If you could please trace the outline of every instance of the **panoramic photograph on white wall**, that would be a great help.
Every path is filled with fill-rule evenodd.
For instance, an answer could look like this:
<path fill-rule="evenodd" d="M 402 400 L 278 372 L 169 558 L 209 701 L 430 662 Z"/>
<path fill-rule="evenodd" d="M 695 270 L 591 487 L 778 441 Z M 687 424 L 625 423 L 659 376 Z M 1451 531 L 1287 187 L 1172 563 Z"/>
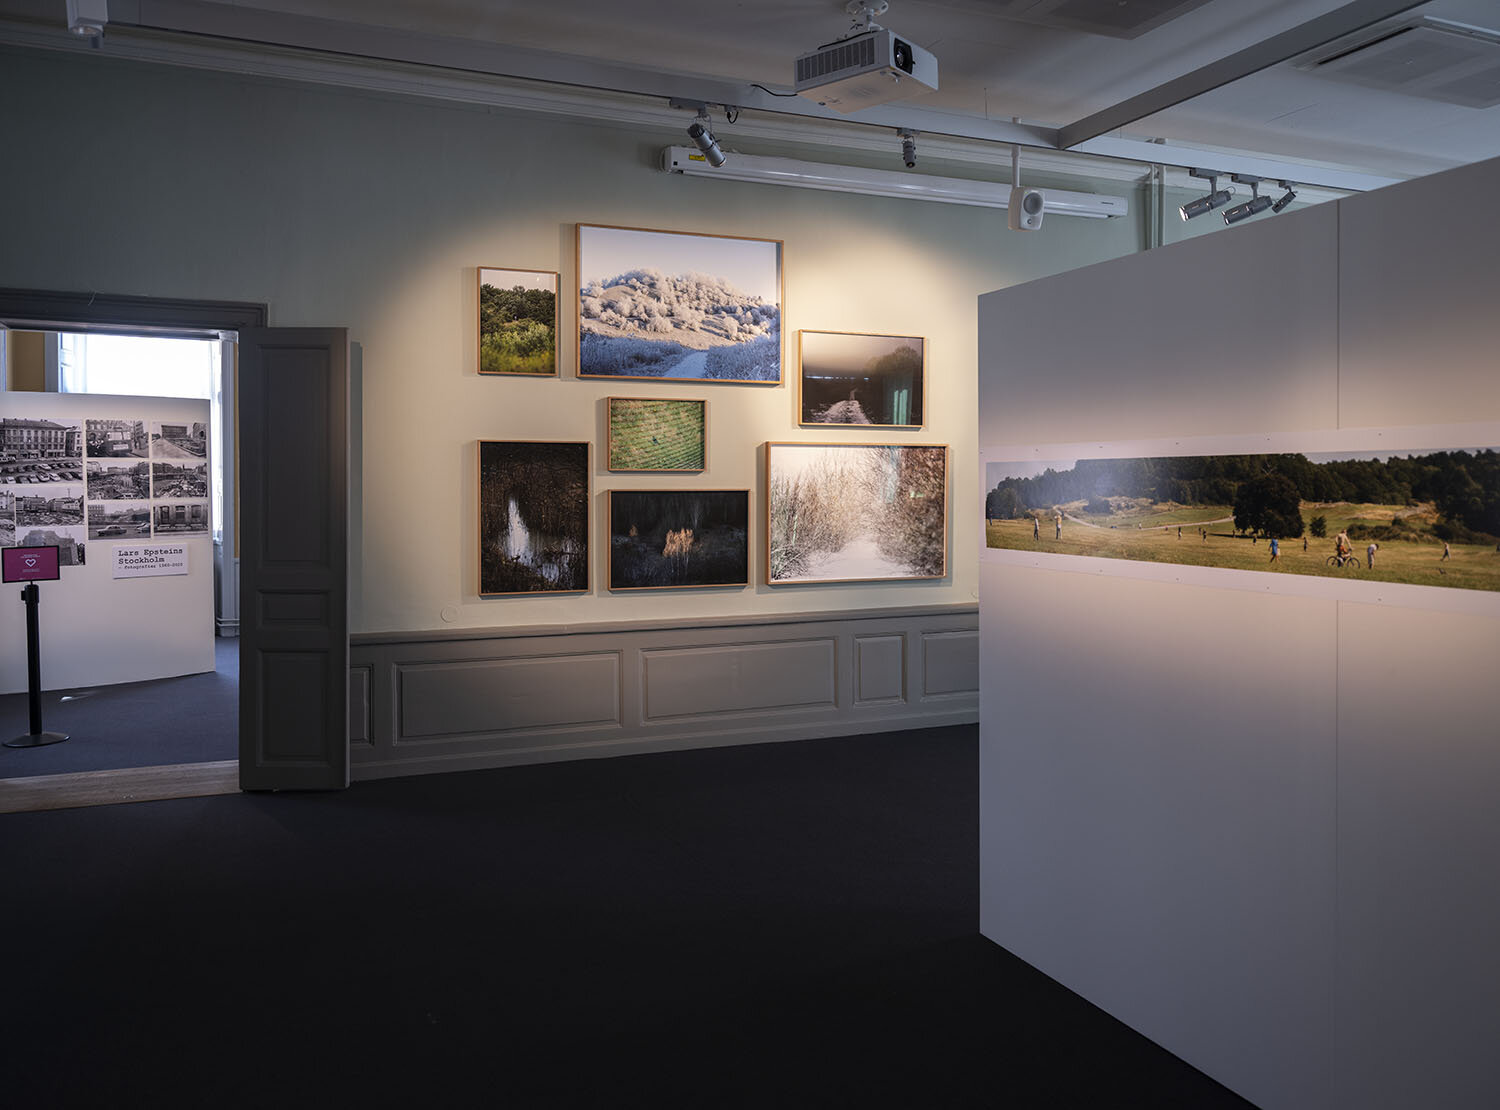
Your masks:
<path fill-rule="evenodd" d="M 1500 590 L 1500 451 L 1490 446 L 1441 450 L 1355 450 L 1006 461 L 985 462 L 985 541 L 988 548 L 1329 578 L 1490 591 Z"/>
<path fill-rule="evenodd" d="M 782 374 L 782 246 L 781 241 L 579 224 L 578 229 L 579 321 L 578 376 L 585 378 L 654 378 L 670 380 L 778 384 Z"/>
<path fill-rule="evenodd" d="M 766 577 L 769 585 L 937 578 L 946 575 L 947 505 L 947 447 L 856 444 L 813 444 L 771 443 L 767 445 L 768 532 Z"/>

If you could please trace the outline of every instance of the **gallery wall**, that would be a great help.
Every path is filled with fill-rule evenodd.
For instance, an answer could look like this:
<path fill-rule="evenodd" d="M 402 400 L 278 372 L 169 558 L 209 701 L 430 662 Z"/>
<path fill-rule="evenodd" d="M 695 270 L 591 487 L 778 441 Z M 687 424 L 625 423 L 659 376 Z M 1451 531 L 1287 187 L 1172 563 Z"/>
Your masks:
<path fill-rule="evenodd" d="M 1007 232 L 1003 212 L 667 176 L 654 167 L 661 147 L 683 141 L 682 128 L 634 129 L 468 106 L 122 62 L 108 57 L 5 51 L 0 69 L 0 99 L 12 106 L 13 142 L 37 155 L 0 176 L 0 206 L 22 212 L 0 256 L 0 285 L 269 302 L 273 325 L 344 325 L 354 343 L 354 498 L 351 629 L 355 633 L 659 620 L 973 603 L 977 597 L 974 450 L 976 296 L 981 292 L 1138 250 L 1144 245 L 1136 191 L 1127 183 L 1066 180 L 1063 186 L 1129 195 L 1133 216 L 1111 222 L 1052 217 L 1036 235 Z M 780 387 L 579 381 L 573 377 L 574 226 L 580 222 L 783 239 L 785 379 Z M 766 587 L 762 560 L 764 443 L 783 439 L 951 445 L 949 576 L 918 583 Z M 480 598 L 477 593 L 477 441 L 502 438 L 594 441 L 594 589 L 586 595 Z M 609 488 L 753 489 L 751 587 L 610 596 L 600 562 Z M 928 340 L 928 426 L 879 434 L 799 428 L 794 376 L 798 328 L 921 335 Z M 561 379 L 497 380 L 476 375 L 477 266 L 562 271 Z M 604 399 L 610 395 L 707 398 L 709 459 L 701 476 L 608 475 L 603 469 Z"/>
<path fill-rule="evenodd" d="M 1492 679 L 1500 631 L 1491 596 L 1431 587 L 1434 605 L 1384 603 L 1374 584 L 1361 600 L 1175 581 L 1171 572 L 1135 577 L 1114 560 L 1018 562 L 1000 550 L 981 554 L 982 928 L 988 936 L 1256 1103 L 1271 1108 L 1493 1106 L 1500 1070 L 1483 1034 L 1498 1022 L 1500 898 L 1486 879 L 1500 867 L 1492 828 L 1500 762 Z M 1476 214 L 1500 185 L 1500 163 L 1484 163 L 996 293 L 980 299 L 981 447 L 1261 436 L 1500 421 L 1500 320 L 1494 312 L 1500 221 Z"/>

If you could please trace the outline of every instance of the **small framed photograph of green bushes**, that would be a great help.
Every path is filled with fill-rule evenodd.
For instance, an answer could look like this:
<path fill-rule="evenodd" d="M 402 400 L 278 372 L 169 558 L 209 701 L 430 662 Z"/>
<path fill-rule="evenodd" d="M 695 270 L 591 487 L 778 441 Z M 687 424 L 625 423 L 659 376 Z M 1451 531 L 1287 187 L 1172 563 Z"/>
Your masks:
<path fill-rule="evenodd" d="M 558 372 L 557 348 L 559 276 L 557 272 L 481 267 L 478 271 L 478 372 L 482 375 L 505 376 L 556 376 Z"/>
<path fill-rule="evenodd" d="M 702 472 L 706 465 L 706 401 L 696 400 L 609 397 L 608 401 L 607 468 L 611 471 L 649 471 Z"/>
<path fill-rule="evenodd" d="M 650 589 L 749 586 L 749 490 L 687 490 L 611 490 L 609 494 L 610 544 L 608 587 L 611 591 Z"/>

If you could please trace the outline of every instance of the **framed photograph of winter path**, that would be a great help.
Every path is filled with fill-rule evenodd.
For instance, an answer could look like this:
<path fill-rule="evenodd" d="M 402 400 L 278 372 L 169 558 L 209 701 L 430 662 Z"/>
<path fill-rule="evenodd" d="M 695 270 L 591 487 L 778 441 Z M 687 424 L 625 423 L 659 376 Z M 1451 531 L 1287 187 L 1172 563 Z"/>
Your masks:
<path fill-rule="evenodd" d="M 558 276 L 557 272 L 480 267 L 478 271 L 478 372 L 483 375 L 557 376 Z"/>
<path fill-rule="evenodd" d="M 744 586 L 749 585 L 749 490 L 611 490 L 609 496 L 610 522 L 609 590 Z"/>
<path fill-rule="evenodd" d="M 578 377 L 585 378 L 619 378 L 773 384 L 782 380 L 782 242 L 773 240 L 579 224 L 577 230 L 577 266 L 579 289 Z"/>
<path fill-rule="evenodd" d="M 767 581 L 769 585 L 858 581 L 910 580 L 946 577 L 948 447 L 863 444 L 767 443 Z"/>
<path fill-rule="evenodd" d="M 920 429 L 924 425 L 925 377 L 925 340 L 921 337 L 801 330 L 798 334 L 801 425 L 849 425 Z"/>
<path fill-rule="evenodd" d="M 479 593 L 483 595 L 582 592 L 589 588 L 590 443 L 580 442 L 479 441 Z"/>
<path fill-rule="evenodd" d="M 706 402 L 702 400 L 677 400 L 610 397 L 608 401 L 607 468 L 611 471 L 670 471 L 697 472 L 706 469 Z"/>

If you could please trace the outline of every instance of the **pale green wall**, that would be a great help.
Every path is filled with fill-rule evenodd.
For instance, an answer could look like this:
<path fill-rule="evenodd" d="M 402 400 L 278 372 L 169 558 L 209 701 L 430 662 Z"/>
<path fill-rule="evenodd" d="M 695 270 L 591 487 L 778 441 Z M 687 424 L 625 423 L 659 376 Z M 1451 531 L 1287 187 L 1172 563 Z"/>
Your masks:
<path fill-rule="evenodd" d="M 345 325 L 358 345 L 352 627 L 360 632 L 444 627 L 443 608 L 458 610 L 451 627 L 678 618 L 974 601 L 977 596 L 976 297 L 983 292 L 1139 250 L 1144 245 L 1140 192 L 1121 182 L 1056 181 L 1067 188 L 1130 195 L 1132 217 L 1108 222 L 1052 217 L 1038 234 L 1009 233 L 999 211 L 669 177 L 654 169 L 660 147 L 684 141 L 680 128 L 642 130 L 125 62 L 108 57 L 0 51 L 0 90 L 11 148 L 31 152 L 0 175 L 0 210 L 13 214 L 0 264 L 0 286 L 269 302 L 273 325 Z M 724 590 L 665 594 L 480 600 L 476 590 L 476 441 L 481 438 L 592 439 L 596 445 L 596 584 L 607 488 L 762 488 L 762 444 L 769 440 L 870 440 L 951 444 L 950 580 L 923 584 Z M 929 425 L 922 432 L 871 436 L 798 430 L 795 387 L 615 385 L 571 379 L 574 225 L 581 221 L 784 239 L 789 381 L 799 328 L 919 334 L 929 338 Z M 561 270 L 563 277 L 563 378 L 552 382 L 481 379 L 475 374 L 476 265 Z M 710 468 L 701 478 L 611 476 L 598 466 L 602 398 L 619 393 L 709 398 Z M 754 577 L 762 578 L 762 507 L 756 503 Z"/>

